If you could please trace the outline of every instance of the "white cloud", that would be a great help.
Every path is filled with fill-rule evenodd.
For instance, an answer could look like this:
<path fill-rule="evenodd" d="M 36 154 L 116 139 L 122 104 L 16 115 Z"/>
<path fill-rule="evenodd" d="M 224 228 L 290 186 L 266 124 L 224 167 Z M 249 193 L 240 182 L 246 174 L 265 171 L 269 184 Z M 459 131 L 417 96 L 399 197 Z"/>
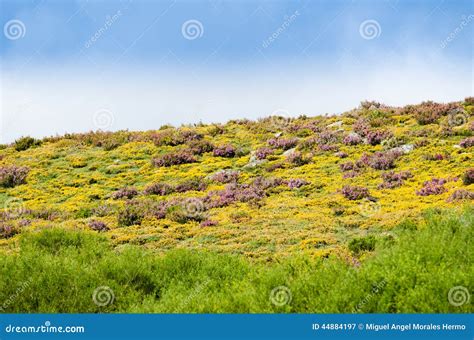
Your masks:
<path fill-rule="evenodd" d="M 132 130 L 155 129 L 166 123 L 174 124 L 204 122 L 222 122 L 236 118 L 256 118 L 268 115 L 279 109 L 284 109 L 296 116 L 300 114 L 314 115 L 340 112 L 356 107 L 361 100 L 372 99 L 392 105 L 402 105 L 430 99 L 443 102 L 458 100 L 473 94 L 471 63 L 448 63 L 441 60 L 429 63 L 416 60 L 400 61 L 396 59 L 373 65 L 354 67 L 354 61 L 339 64 L 337 69 L 328 69 L 318 65 L 305 65 L 298 68 L 273 70 L 256 67 L 245 72 L 223 71 L 204 72 L 202 76 L 195 77 L 185 70 L 176 72 L 153 69 L 122 69 L 109 73 L 101 78 L 80 67 L 69 67 L 56 71 L 52 69 L 34 73 L 31 69 L 18 72 L 9 71 L 4 67 L 1 82 L 1 143 L 10 142 L 22 135 L 40 137 L 68 132 L 82 132 L 98 128 L 94 123 L 94 114 L 102 109 L 112 112 L 114 118 L 111 130 L 127 129 Z"/>

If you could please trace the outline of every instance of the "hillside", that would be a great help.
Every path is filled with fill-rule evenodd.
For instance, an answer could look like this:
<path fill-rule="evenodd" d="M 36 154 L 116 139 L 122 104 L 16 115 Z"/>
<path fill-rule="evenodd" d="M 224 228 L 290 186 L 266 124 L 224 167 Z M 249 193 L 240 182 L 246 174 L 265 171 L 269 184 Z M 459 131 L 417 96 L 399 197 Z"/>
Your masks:
<path fill-rule="evenodd" d="M 0 149 L 0 201 L 4 206 L 0 228 L 0 313 L 38 312 L 235 313 L 292 312 L 323 313 L 472 313 L 469 290 L 473 283 L 474 167 L 473 156 L 474 98 L 467 98 L 462 102 L 443 104 L 428 102 L 401 108 L 389 107 L 373 102 L 362 102 L 360 107 L 340 115 L 313 117 L 269 117 L 256 122 L 243 120 L 223 124 L 170 127 L 144 132 L 92 132 L 36 140 L 26 136 Z"/>
<path fill-rule="evenodd" d="M 199 124 L 176 128 L 165 125 L 158 130 L 142 132 L 94 132 L 39 139 L 25 137 L 0 149 L 0 202 L 4 207 L 0 229 L 0 244 L 5 251 L 14 251 L 21 233 L 57 227 L 78 230 L 93 230 L 104 234 L 115 246 L 128 243 L 137 244 L 161 253 L 173 248 L 200 249 L 243 255 L 260 261 L 300 254 L 322 257 L 332 254 L 356 260 L 359 250 L 372 251 L 374 239 L 390 239 L 392 228 L 405 219 L 419 220 L 422 212 L 430 208 L 457 208 L 472 203 L 474 192 L 474 164 L 473 160 L 474 132 L 474 97 L 460 102 L 445 104 L 427 102 L 400 108 L 387 106 L 374 102 L 363 102 L 359 108 L 337 115 L 291 118 L 274 116 L 257 121 L 241 120 L 220 124 Z"/>

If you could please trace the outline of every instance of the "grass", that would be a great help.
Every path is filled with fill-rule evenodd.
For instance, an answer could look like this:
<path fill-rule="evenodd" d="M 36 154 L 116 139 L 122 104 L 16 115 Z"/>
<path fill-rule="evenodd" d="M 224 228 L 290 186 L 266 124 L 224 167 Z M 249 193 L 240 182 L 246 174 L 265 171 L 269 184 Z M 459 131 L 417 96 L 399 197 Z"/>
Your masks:
<path fill-rule="evenodd" d="M 474 207 L 468 206 L 462 210 L 430 210 L 419 223 L 404 221 L 396 227 L 390 237 L 377 236 L 374 252 L 364 251 L 364 246 L 356 247 L 357 252 L 362 252 L 360 264 L 334 254 L 327 258 L 320 258 L 296 255 L 271 263 L 264 263 L 229 254 L 218 254 L 201 250 L 173 250 L 160 255 L 138 246 L 126 245 L 114 247 L 108 238 L 92 232 L 56 228 L 24 233 L 20 236 L 19 245 L 0 257 L 0 311 L 12 313 L 21 312 L 42 313 L 69 312 L 118 312 L 253 313 L 343 313 L 365 312 L 370 313 L 465 313 L 474 311 L 470 301 L 456 307 L 448 301 L 448 293 L 453 287 L 464 286 L 470 291 L 474 285 L 474 249 L 472 245 L 474 229 Z M 99 295 L 96 300 L 110 303 L 101 307 L 93 301 L 94 290 L 102 286 L 110 287 L 115 299 L 106 299 L 107 295 Z"/>

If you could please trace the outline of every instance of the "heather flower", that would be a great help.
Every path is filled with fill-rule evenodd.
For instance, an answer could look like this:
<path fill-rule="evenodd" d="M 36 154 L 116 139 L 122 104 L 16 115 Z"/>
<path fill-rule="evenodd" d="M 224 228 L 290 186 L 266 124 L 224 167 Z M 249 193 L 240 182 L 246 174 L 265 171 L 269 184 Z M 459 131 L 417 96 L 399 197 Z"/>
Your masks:
<path fill-rule="evenodd" d="M 283 179 L 274 177 L 270 177 L 258 176 L 253 180 L 252 185 L 256 187 L 260 188 L 264 190 L 270 189 L 281 185 L 286 183 Z"/>
<path fill-rule="evenodd" d="M 474 200 L 474 192 L 467 190 L 463 189 L 459 189 L 455 191 L 454 191 L 452 195 L 449 197 L 447 201 L 450 202 L 465 200 Z"/>
<path fill-rule="evenodd" d="M 465 105 L 474 106 L 474 97 L 470 96 L 471 97 L 467 97 L 464 99 L 464 103 Z"/>
<path fill-rule="evenodd" d="M 363 141 L 363 140 L 360 135 L 355 133 L 352 133 L 344 137 L 343 142 L 344 144 L 349 145 L 357 145 L 362 143 Z"/>
<path fill-rule="evenodd" d="M 21 227 L 25 227 L 31 224 L 32 222 L 31 220 L 27 219 L 23 219 L 19 221 L 18 226 Z"/>
<path fill-rule="evenodd" d="M 178 130 L 179 138 L 185 142 L 185 143 L 193 141 L 197 141 L 203 139 L 203 135 L 193 130 Z"/>
<path fill-rule="evenodd" d="M 342 193 L 344 197 L 350 200 L 359 200 L 365 198 L 369 198 L 370 196 L 369 191 L 367 188 L 359 186 L 353 186 L 347 185 L 342 188 Z"/>
<path fill-rule="evenodd" d="M 112 194 L 112 198 L 115 199 L 120 199 L 125 198 L 130 199 L 137 195 L 138 195 L 138 190 L 132 187 L 125 187 L 118 190 Z"/>
<path fill-rule="evenodd" d="M 168 130 L 161 131 L 152 135 L 151 138 L 155 144 L 155 145 L 160 146 L 175 146 L 183 144 L 187 142 L 199 140 L 203 138 L 202 135 L 192 130 L 184 130 L 166 129 Z"/>
<path fill-rule="evenodd" d="M 425 101 L 418 105 L 409 105 L 405 107 L 402 112 L 404 114 L 412 114 L 417 121 L 421 125 L 432 124 L 437 123 L 440 117 L 448 114 L 452 110 L 459 109 L 458 104 L 454 103 L 443 104 L 435 103 L 431 101 Z"/>
<path fill-rule="evenodd" d="M 349 178 L 353 178 L 358 176 L 359 174 L 359 172 L 358 171 L 350 170 L 351 171 L 344 172 L 343 177 L 344 179 Z"/>
<path fill-rule="evenodd" d="M 299 188 L 310 183 L 306 181 L 307 180 L 297 178 L 293 179 L 290 179 L 288 182 L 288 187 L 291 189 Z"/>
<path fill-rule="evenodd" d="M 16 228 L 12 226 L 1 223 L 0 226 L 0 240 L 1 238 L 5 239 L 10 238 L 19 233 L 19 230 Z"/>
<path fill-rule="evenodd" d="M 174 192 L 174 188 L 168 184 L 164 183 L 153 183 L 145 188 L 144 190 L 144 194 L 149 195 L 158 195 L 162 196 L 170 194 Z"/>
<path fill-rule="evenodd" d="M 212 191 L 208 193 L 204 200 L 208 208 L 214 208 L 227 206 L 235 202 L 243 202 L 258 201 L 266 196 L 266 190 L 285 183 L 281 179 L 273 178 L 258 177 L 250 184 L 245 184 L 231 183 L 226 186 L 224 190 Z"/>
<path fill-rule="evenodd" d="M 263 148 L 259 148 L 255 153 L 255 156 L 260 160 L 266 159 L 268 156 L 273 154 L 274 152 L 274 150 L 270 148 L 266 147 L 261 147 Z"/>
<path fill-rule="evenodd" d="M 51 209 L 42 209 L 38 210 L 34 210 L 30 211 L 31 217 L 45 220 L 52 221 L 59 218 L 59 217 L 64 216 L 64 213 Z"/>
<path fill-rule="evenodd" d="M 377 152 L 375 153 L 371 156 L 370 157 L 368 161 L 368 165 L 374 169 L 379 170 L 387 170 L 395 167 L 394 161 L 401 155 L 397 152 L 390 151 L 388 152 Z"/>
<path fill-rule="evenodd" d="M 9 188 L 26 183 L 26 178 L 28 174 L 29 170 L 27 167 L 20 167 L 14 165 L 10 166 L 4 166 L 0 167 L 0 186 L 5 188 Z"/>
<path fill-rule="evenodd" d="M 392 135 L 389 131 L 381 130 L 373 130 L 368 132 L 366 136 L 367 140 L 367 143 L 371 145 L 376 145 L 380 144 L 383 140 L 391 137 Z"/>
<path fill-rule="evenodd" d="M 381 107 L 381 105 L 379 102 L 373 101 L 365 100 L 360 102 L 360 108 L 362 109 L 369 110 L 373 110 L 377 109 Z"/>
<path fill-rule="evenodd" d="M 312 137 L 302 140 L 299 146 L 300 149 L 310 149 L 317 145 L 317 138 L 313 136 L 314 137 Z"/>
<path fill-rule="evenodd" d="M 469 137 L 461 141 L 459 145 L 463 148 L 468 148 L 474 146 L 474 137 Z"/>
<path fill-rule="evenodd" d="M 301 166 L 310 162 L 310 160 L 309 158 L 304 156 L 301 152 L 295 151 L 296 152 L 292 152 L 287 156 L 287 160 L 288 162 L 297 166 Z"/>
<path fill-rule="evenodd" d="M 424 182 L 422 188 L 415 193 L 420 196 L 437 195 L 444 193 L 447 189 L 443 185 L 448 181 L 444 179 L 433 178 L 433 179 Z"/>
<path fill-rule="evenodd" d="M 370 129 L 370 125 L 369 121 L 365 118 L 359 118 L 353 125 L 352 127 L 354 131 L 354 132 L 363 137 L 364 137 L 368 134 Z"/>
<path fill-rule="evenodd" d="M 240 175 L 241 174 L 237 171 L 231 170 L 222 170 L 218 172 L 211 176 L 211 180 L 220 183 L 224 183 L 237 182 Z"/>
<path fill-rule="evenodd" d="M 189 152 L 187 151 L 180 151 L 176 152 L 170 153 L 158 157 L 153 159 L 152 162 L 153 165 L 159 167 L 168 167 L 173 165 L 177 165 L 197 162 L 196 158 Z"/>
<path fill-rule="evenodd" d="M 214 226 L 218 225 L 218 222 L 216 221 L 207 219 L 207 220 L 202 221 L 200 225 L 201 227 L 205 227 Z"/>
<path fill-rule="evenodd" d="M 468 185 L 473 184 L 474 182 L 474 168 L 470 168 L 472 169 L 469 169 L 464 173 L 462 178 L 463 180 L 463 184 Z"/>
<path fill-rule="evenodd" d="M 339 149 L 340 148 L 336 145 L 332 145 L 324 144 L 323 145 L 319 145 L 319 149 L 322 151 L 338 151 Z"/>
<path fill-rule="evenodd" d="M 339 165 L 340 169 L 344 172 L 354 170 L 358 168 L 356 164 L 354 162 L 350 161 L 346 162 Z"/>
<path fill-rule="evenodd" d="M 390 189 L 398 187 L 400 187 L 406 179 L 412 178 L 413 176 L 410 171 L 403 171 L 399 173 L 395 173 L 394 171 L 393 171 L 382 173 L 383 183 L 379 185 L 380 190 L 381 189 Z"/>
<path fill-rule="evenodd" d="M 164 201 L 159 202 L 151 201 L 146 201 L 142 203 L 144 211 L 147 216 L 152 216 L 158 219 L 162 219 L 165 218 L 168 206 L 174 202 L 172 200 L 168 202 Z"/>
<path fill-rule="evenodd" d="M 217 157 L 224 157 L 231 158 L 235 156 L 236 152 L 236 150 L 232 145 L 228 144 L 229 145 L 226 145 L 215 147 L 213 151 L 213 155 Z"/>
<path fill-rule="evenodd" d="M 296 146 L 298 142 L 298 139 L 294 138 L 289 139 L 279 138 L 273 138 L 269 140 L 268 139 L 268 144 L 273 147 L 277 148 L 281 148 L 284 150 L 288 150 Z"/>
<path fill-rule="evenodd" d="M 193 154 L 196 155 L 201 155 L 208 152 L 212 152 L 214 148 L 213 144 L 206 140 L 193 140 L 188 143 L 187 143 L 189 151 Z"/>
<path fill-rule="evenodd" d="M 91 229 L 95 231 L 102 232 L 108 231 L 109 229 L 105 223 L 101 221 L 95 220 L 93 220 L 88 223 L 88 224 L 90 228 Z"/>
<path fill-rule="evenodd" d="M 339 142 L 340 138 L 340 134 L 337 132 L 329 130 L 327 130 L 320 133 L 316 136 L 316 142 L 318 145 L 322 145 L 333 144 Z"/>
<path fill-rule="evenodd" d="M 181 193 L 189 191 L 202 191 L 206 190 L 208 185 L 206 181 L 205 181 L 203 177 L 196 177 L 184 181 L 178 184 L 174 189 L 177 192 Z"/>
<path fill-rule="evenodd" d="M 334 155 L 340 158 L 347 158 L 348 156 L 349 155 L 345 152 L 344 152 L 340 151 L 342 152 L 338 152 Z"/>
<path fill-rule="evenodd" d="M 444 158 L 446 157 L 442 154 L 438 154 L 440 153 L 436 154 L 429 154 L 423 155 L 423 159 L 425 160 L 432 161 L 438 161 L 446 159 Z"/>

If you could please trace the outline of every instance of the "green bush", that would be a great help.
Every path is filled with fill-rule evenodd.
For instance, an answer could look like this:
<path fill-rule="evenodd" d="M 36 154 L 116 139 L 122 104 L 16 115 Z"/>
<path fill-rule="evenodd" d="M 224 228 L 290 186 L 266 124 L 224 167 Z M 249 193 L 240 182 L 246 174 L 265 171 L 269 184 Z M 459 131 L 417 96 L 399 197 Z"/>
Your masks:
<path fill-rule="evenodd" d="M 17 139 L 14 143 L 14 147 L 16 151 L 23 151 L 28 149 L 33 146 L 37 146 L 41 144 L 41 141 L 28 136 L 27 136 Z"/>
<path fill-rule="evenodd" d="M 356 254 L 358 254 L 364 251 L 371 251 L 375 250 L 375 248 L 376 240 L 374 236 L 369 236 L 365 237 L 355 238 L 350 241 L 348 245 L 349 250 Z"/>
<path fill-rule="evenodd" d="M 142 220 L 145 215 L 145 209 L 143 203 L 134 201 L 127 201 L 124 207 L 118 213 L 118 225 L 121 227 L 136 225 L 140 225 Z"/>
<path fill-rule="evenodd" d="M 127 245 L 115 249 L 105 237 L 94 232 L 54 229 L 22 234 L 19 253 L 13 252 L 0 256 L 0 308 L 0 312 L 16 313 L 21 312 L 50 313 L 67 312 L 95 313 L 102 312 L 156 313 L 167 312 L 224 313 L 354 313 L 472 313 L 474 309 L 469 301 L 457 307 L 449 302 L 448 295 L 453 287 L 463 286 L 470 292 L 474 285 L 474 250 L 472 246 L 474 230 L 474 208 L 468 207 L 462 214 L 458 211 L 431 211 L 418 229 L 396 227 L 394 241 L 380 247 L 360 264 L 348 263 L 340 258 L 316 259 L 297 255 L 272 263 L 251 262 L 238 256 L 188 250 L 174 250 L 158 255 L 139 247 Z M 114 298 L 104 305 L 95 304 L 93 298 L 96 291 L 105 287 Z M 280 306 L 272 303 L 272 293 L 286 286 L 287 303 Z"/>

